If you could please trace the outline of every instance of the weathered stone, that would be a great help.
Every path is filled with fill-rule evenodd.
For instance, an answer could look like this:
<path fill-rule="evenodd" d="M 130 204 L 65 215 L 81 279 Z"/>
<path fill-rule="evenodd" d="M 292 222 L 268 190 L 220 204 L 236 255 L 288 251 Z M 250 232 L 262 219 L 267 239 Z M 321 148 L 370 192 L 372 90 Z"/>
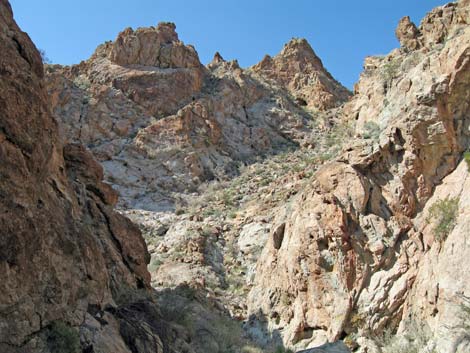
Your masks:
<path fill-rule="evenodd" d="M 120 326 L 123 320 L 114 310 L 120 307 L 117 293 L 139 291 L 146 292 L 150 286 L 150 277 L 146 268 L 149 258 L 145 244 L 137 227 L 111 208 L 116 202 L 116 193 L 102 181 L 103 169 L 82 146 L 74 145 L 63 146 L 59 138 L 57 124 L 50 114 L 48 98 L 44 88 L 42 59 L 28 36 L 16 26 L 9 3 L 5 0 L 0 0 L 0 47 L 2 54 L 0 65 L 0 267 L 0 351 L 20 353 L 50 352 L 54 339 L 77 343 L 80 335 L 83 350 L 87 351 L 94 346 L 118 353 L 130 353 L 129 346 L 122 343 Z M 145 333 L 154 340 L 158 340 L 160 332 L 135 322 L 133 326 L 135 334 Z M 141 353 L 150 352 L 149 347 L 139 346 L 132 351 Z M 129 314 L 138 315 L 140 308 L 128 307 Z M 95 329 L 91 336 L 86 334 L 91 324 Z M 147 303 L 156 310 L 154 303 Z"/>
<path fill-rule="evenodd" d="M 305 39 L 293 39 L 287 43 L 279 54 L 272 59 L 269 55 L 265 56 L 261 62 L 250 69 L 271 80 L 283 87 L 296 97 L 298 103 L 313 108 L 324 110 L 332 108 L 345 101 L 350 97 L 350 92 L 335 80 L 325 68 L 309 44 Z"/>
<path fill-rule="evenodd" d="M 410 21 L 409 15 L 401 19 L 395 32 L 395 34 L 401 45 L 403 47 L 409 50 L 414 50 L 418 49 L 421 45 L 419 41 L 420 32 L 414 23 Z"/>

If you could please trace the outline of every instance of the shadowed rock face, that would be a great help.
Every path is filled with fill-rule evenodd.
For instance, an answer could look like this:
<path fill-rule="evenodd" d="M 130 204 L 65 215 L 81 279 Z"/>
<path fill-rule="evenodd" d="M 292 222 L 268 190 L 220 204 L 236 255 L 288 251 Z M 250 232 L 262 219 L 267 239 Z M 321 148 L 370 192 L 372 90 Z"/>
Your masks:
<path fill-rule="evenodd" d="M 145 334 L 139 322 L 133 324 L 133 330 L 142 335 L 140 344 L 134 348 L 128 337 L 121 337 L 122 328 L 129 318 L 116 315 L 130 302 L 121 300 L 120 294 L 148 290 L 150 277 L 146 267 L 150 257 L 138 227 L 112 209 L 117 200 L 116 193 L 102 181 L 103 169 L 81 145 L 63 145 L 59 140 L 57 123 L 51 116 L 43 80 L 43 69 L 40 55 L 28 36 L 16 26 L 9 3 L 5 0 L 0 0 L 0 7 L 0 161 L 0 352 L 48 352 L 64 335 L 68 337 L 68 344 L 77 344 L 80 336 L 82 347 L 88 351 L 125 352 L 161 352 L 164 346 L 158 336 L 157 330 L 148 325 Z M 138 315 L 138 309 L 128 308 L 131 313 Z"/>

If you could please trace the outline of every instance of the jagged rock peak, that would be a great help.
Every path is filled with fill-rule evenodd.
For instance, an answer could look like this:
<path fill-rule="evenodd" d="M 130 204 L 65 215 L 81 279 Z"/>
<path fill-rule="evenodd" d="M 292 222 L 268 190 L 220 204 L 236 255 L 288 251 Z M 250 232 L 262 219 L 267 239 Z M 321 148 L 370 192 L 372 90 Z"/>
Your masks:
<path fill-rule="evenodd" d="M 161 22 L 157 24 L 156 30 L 162 37 L 163 38 L 167 38 L 166 42 L 169 43 L 179 40 L 178 35 L 176 31 L 176 26 L 174 23 L 170 22 Z"/>
<path fill-rule="evenodd" d="M 214 64 L 225 62 L 225 60 L 218 51 L 214 55 L 213 59 L 211 63 Z"/>
<path fill-rule="evenodd" d="M 328 109 L 338 105 L 347 100 L 350 96 L 350 92 L 332 77 L 330 73 L 324 68 L 322 62 L 306 39 L 300 38 L 294 38 L 285 44 L 281 52 L 272 58 L 267 54 L 262 61 L 252 67 L 252 70 L 270 79 L 272 79 L 285 88 L 299 100 L 309 107 L 322 110 Z"/>
<path fill-rule="evenodd" d="M 292 38 L 289 42 L 285 44 L 281 52 L 276 57 L 280 57 L 297 62 L 301 65 L 300 69 L 304 71 L 306 67 L 311 67 L 316 70 L 324 71 L 326 72 L 322 62 L 306 39 L 302 38 Z"/>
<path fill-rule="evenodd" d="M 135 65 L 154 66 L 162 68 L 192 68 L 201 66 L 198 55 L 194 47 L 187 45 L 180 41 L 176 32 L 176 27 L 174 23 L 166 22 L 161 22 L 155 27 L 146 27 L 135 30 L 131 28 L 127 28 L 119 34 L 116 40 L 112 45 L 108 56 L 111 61 L 119 65 Z"/>
<path fill-rule="evenodd" d="M 279 55 L 282 56 L 288 55 L 294 52 L 297 52 L 305 54 L 305 55 L 317 57 L 313 49 L 309 43 L 305 38 L 292 38 L 289 42 L 285 44 L 282 50 Z"/>

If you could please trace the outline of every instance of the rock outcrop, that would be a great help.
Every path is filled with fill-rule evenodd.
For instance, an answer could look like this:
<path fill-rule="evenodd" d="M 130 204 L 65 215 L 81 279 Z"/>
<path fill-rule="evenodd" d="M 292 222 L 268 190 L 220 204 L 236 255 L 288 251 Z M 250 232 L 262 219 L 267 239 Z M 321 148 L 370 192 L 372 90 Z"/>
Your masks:
<path fill-rule="evenodd" d="M 350 92 L 335 80 L 331 75 L 324 67 L 321 61 L 306 40 L 294 38 L 288 43 L 284 47 L 280 53 L 273 58 L 268 55 L 264 57 L 262 61 L 256 65 L 252 67 L 252 70 L 267 78 L 272 79 L 275 83 L 280 85 L 288 90 L 295 98 L 298 104 L 320 110 L 324 110 L 336 107 L 341 103 L 347 101 L 350 96 Z"/>
<path fill-rule="evenodd" d="M 176 31 L 176 26 L 172 23 L 161 23 L 155 28 L 140 28 L 135 31 L 129 27 L 119 34 L 116 40 L 112 45 L 109 55 L 110 60 L 115 63 L 122 66 L 129 65 L 138 65 L 165 68 L 197 68 L 201 66 L 197 53 L 192 46 L 185 46 L 178 38 Z"/>
<path fill-rule="evenodd" d="M 409 15 L 401 19 L 395 32 L 396 36 L 400 43 L 402 47 L 406 49 L 413 50 L 419 49 L 421 45 L 419 39 L 420 33 L 418 29 L 414 23 L 410 21 Z"/>

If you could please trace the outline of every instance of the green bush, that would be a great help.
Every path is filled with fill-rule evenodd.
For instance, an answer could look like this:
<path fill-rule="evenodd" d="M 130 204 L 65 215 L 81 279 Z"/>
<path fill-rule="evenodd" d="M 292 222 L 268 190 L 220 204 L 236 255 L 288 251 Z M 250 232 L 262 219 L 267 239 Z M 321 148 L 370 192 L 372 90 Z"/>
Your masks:
<path fill-rule="evenodd" d="M 434 229 L 435 237 L 437 240 L 441 242 L 445 240 L 450 232 L 452 231 L 455 225 L 458 209 L 459 198 L 452 198 L 446 197 L 445 199 L 436 201 L 429 209 L 429 214 L 427 220 L 428 224 L 432 221 L 435 225 Z"/>
<path fill-rule="evenodd" d="M 151 272 L 156 272 L 159 267 L 163 264 L 163 261 L 161 259 L 153 257 L 148 267 L 148 270 Z"/>
<path fill-rule="evenodd" d="M 71 327 L 65 323 L 61 321 L 55 321 L 50 324 L 47 336 L 47 343 L 49 350 L 53 353 L 77 353 L 81 352 L 79 334 L 77 330 Z"/>
<path fill-rule="evenodd" d="M 465 153 L 464 151 L 464 159 L 467 164 L 468 170 L 470 173 L 470 151 L 466 151 Z"/>

